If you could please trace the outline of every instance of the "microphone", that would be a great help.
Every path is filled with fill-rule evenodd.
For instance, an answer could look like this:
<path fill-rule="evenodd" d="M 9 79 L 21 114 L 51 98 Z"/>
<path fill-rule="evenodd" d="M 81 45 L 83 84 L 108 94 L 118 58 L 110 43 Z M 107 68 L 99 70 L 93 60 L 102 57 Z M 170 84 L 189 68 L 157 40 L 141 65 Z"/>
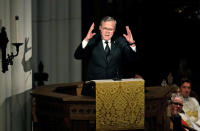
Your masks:
<path fill-rule="evenodd" d="M 119 69 L 116 69 L 116 74 L 114 78 L 112 79 L 115 81 L 121 81 L 121 78 L 119 73 Z"/>

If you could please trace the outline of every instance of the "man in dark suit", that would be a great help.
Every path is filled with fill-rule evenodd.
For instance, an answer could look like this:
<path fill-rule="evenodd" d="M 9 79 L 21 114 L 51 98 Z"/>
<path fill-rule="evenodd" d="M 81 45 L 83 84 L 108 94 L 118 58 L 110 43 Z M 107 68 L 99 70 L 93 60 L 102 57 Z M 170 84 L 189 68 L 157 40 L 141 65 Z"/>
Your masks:
<path fill-rule="evenodd" d="M 82 42 L 78 47 L 76 50 L 74 55 L 76 59 L 84 59 L 88 61 L 87 80 L 105 79 L 109 79 L 123 77 L 122 74 L 123 74 L 122 67 L 123 62 L 131 61 L 129 62 L 131 62 L 135 60 L 137 55 L 136 50 L 136 46 L 131 32 L 128 26 L 126 26 L 126 28 L 127 34 L 123 34 L 123 36 L 119 37 L 113 37 L 116 27 L 116 20 L 111 17 L 107 16 L 102 19 L 99 27 L 100 33 L 93 33 L 94 27 L 94 22 L 91 26 L 89 30 L 87 35 Z"/>

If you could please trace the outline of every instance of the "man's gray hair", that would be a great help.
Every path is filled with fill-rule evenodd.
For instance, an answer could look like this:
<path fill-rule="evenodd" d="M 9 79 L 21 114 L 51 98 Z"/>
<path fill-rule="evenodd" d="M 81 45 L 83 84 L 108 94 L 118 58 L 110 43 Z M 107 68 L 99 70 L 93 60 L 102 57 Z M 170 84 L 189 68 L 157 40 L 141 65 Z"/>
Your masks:
<path fill-rule="evenodd" d="M 102 22 L 113 21 L 114 21 L 115 25 L 115 28 L 117 23 L 117 22 L 114 18 L 109 16 L 106 16 L 102 18 L 100 24 L 100 26 L 102 26 Z"/>
<path fill-rule="evenodd" d="M 181 97 L 180 95 L 176 93 L 172 93 L 171 97 L 171 101 L 172 103 L 177 96 L 179 98 L 183 101 L 182 95 Z"/>

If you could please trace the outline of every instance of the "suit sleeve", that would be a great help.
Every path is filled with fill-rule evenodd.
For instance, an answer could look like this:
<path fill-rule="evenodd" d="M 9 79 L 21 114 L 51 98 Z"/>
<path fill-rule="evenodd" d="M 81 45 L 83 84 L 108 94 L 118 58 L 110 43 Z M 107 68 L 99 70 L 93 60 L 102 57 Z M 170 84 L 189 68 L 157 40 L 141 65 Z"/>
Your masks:
<path fill-rule="evenodd" d="M 120 45 L 120 47 L 122 50 L 123 59 L 127 61 L 127 62 L 131 62 L 131 63 L 136 61 L 138 58 L 138 49 L 136 53 L 130 46 L 124 37 L 119 37 L 118 40 L 117 40 Z"/>
<path fill-rule="evenodd" d="M 75 59 L 85 59 L 89 57 L 92 49 L 94 45 L 95 41 L 95 38 L 92 38 L 92 40 L 91 38 L 85 48 L 82 47 L 82 43 L 80 43 L 74 54 Z"/>
<path fill-rule="evenodd" d="M 99 33 L 97 33 L 94 37 L 89 40 L 88 43 L 85 48 L 82 48 L 82 43 L 80 44 L 79 45 L 74 54 L 75 59 L 88 59 L 90 57 L 91 53 L 92 50 L 94 46 L 97 46 L 95 45 L 99 43 L 98 42 L 100 39 L 101 38 Z"/>
<path fill-rule="evenodd" d="M 80 44 L 79 45 L 74 54 L 75 59 L 83 59 L 86 54 L 85 48 L 84 50 L 82 47 L 82 43 Z"/>
<path fill-rule="evenodd" d="M 130 77 L 134 77 L 134 74 L 138 74 L 142 75 L 142 73 L 140 67 L 139 51 L 137 47 L 137 51 L 136 52 L 132 49 L 128 43 L 125 38 L 121 37 L 120 39 L 121 43 L 120 41 L 123 51 L 122 49 L 123 55 L 123 66 L 124 74 L 123 76 L 130 78 Z"/>

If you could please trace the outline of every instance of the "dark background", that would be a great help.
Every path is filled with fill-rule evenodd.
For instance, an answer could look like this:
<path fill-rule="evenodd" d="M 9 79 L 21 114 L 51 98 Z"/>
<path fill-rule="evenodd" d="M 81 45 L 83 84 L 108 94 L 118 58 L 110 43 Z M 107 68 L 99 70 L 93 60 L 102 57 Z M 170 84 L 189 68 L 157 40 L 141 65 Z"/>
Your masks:
<path fill-rule="evenodd" d="M 160 85 L 163 79 L 167 79 L 167 75 L 172 72 L 174 79 L 174 83 L 177 83 L 179 74 L 180 66 L 179 68 L 180 63 L 186 62 L 186 70 L 189 70 L 189 76 L 193 83 L 193 89 L 199 92 L 198 89 L 198 83 L 199 79 L 198 76 L 200 72 L 199 67 L 199 51 L 200 37 L 199 39 L 200 31 L 200 0 L 132 0 L 82 0 L 82 37 L 83 39 L 86 35 L 93 21 L 95 24 L 95 31 L 98 32 L 98 28 L 99 24 L 101 18 L 105 16 L 110 16 L 114 17 L 117 21 L 117 29 L 115 33 L 121 35 L 126 32 L 125 27 L 127 25 L 129 25 L 132 32 L 133 36 L 136 41 L 139 55 L 139 69 L 140 74 L 144 77 L 146 86 Z M 85 64 L 83 64 L 83 69 L 85 68 Z M 85 74 L 83 71 L 83 80 Z"/>

